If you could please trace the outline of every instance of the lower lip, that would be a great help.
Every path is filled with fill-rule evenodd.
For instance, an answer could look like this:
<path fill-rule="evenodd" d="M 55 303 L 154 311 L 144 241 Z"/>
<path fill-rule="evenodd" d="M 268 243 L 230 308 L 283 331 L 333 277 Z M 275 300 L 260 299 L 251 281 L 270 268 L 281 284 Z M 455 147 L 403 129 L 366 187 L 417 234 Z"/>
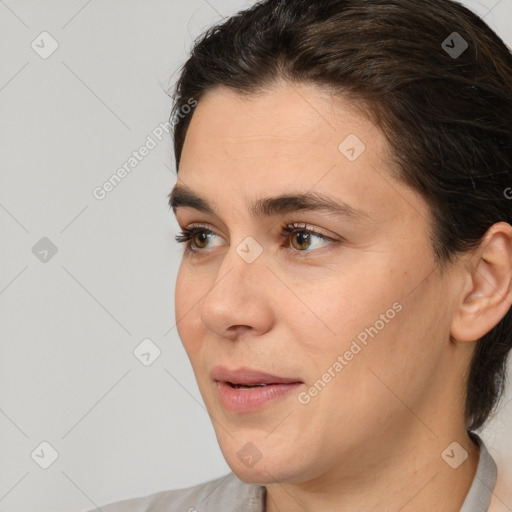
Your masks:
<path fill-rule="evenodd" d="M 247 389 L 235 389 L 225 382 L 217 382 L 217 387 L 221 403 L 225 409 L 231 412 L 240 413 L 254 411 L 275 400 L 283 397 L 295 391 L 303 383 L 277 384 L 272 384 L 264 386 Z"/>

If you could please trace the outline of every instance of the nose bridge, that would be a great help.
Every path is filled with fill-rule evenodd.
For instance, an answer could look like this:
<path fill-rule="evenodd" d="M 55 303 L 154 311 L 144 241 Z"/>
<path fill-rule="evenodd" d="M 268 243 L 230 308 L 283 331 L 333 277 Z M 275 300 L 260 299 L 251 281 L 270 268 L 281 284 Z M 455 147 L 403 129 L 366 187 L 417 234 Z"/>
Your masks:
<path fill-rule="evenodd" d="M 225 256 L 219 268 L 216 281 L 212 291 L 216 288 L 221 289 L 223 293 L 227 292 L 232 293 L 234 290 L 238 296 L 246 295 L 255 296 L 253 287 L 257 285 L 261 280 L 261 275 L 264 267 L 263 256 L 263 248 L 253 237 L 249 236 L 237 244 L 230 247 Z"/>
<path fill-rule="evenodd" d="M 232 326 L 239 325 L 249 326 L 260 329 L 268 316 L 265 312 L 268 307 L 268 302 L 265 298 L 264 286 L 266 281 L 262 278 L 266 268 L 263 256 L 263 248 L 253 237 L 247 237 L 239 243 L 230 247 L 226 253 L 217 273 L 216 280 L 201 302 L 200 309 L 201 318 L 206 328 L 220 335 Z"/>

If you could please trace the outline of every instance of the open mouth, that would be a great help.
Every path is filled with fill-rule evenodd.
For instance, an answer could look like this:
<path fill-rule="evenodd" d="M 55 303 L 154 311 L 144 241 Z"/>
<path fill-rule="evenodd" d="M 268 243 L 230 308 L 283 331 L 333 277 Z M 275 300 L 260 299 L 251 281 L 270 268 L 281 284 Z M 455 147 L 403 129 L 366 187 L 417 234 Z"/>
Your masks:
<path fill-rule="evenodd" d="M 272 384 L 236 384 L 229 382 L 227 382 L 228 385 L 235 389 L 252 389 L 258 387 L 264 387 Z"/>
<path fill-rule="evenodd" d="M 228 411 L 239 414 L 252 412 L 266 407 L 277 401 L 284 400 L 293 395 L 304 384 L 300 382 L 280 383 L 267 383 L 239 384 L 228 381 L 217 381 L 217 389 L 218 397 L 222 406 Z"/>
<path fill-rule="evenodd" d="M 272 403 L 287 399 L 305 383 L 296 378 L 273 375 L 269 373 L 245 367 L 230 369 L 221 366 L 217 366 L 212 369 L 210 375 L 216 386 L 216 392 L 221 405 L 228 411 L 235 413 L 248 413 L 268 406 Z"/>

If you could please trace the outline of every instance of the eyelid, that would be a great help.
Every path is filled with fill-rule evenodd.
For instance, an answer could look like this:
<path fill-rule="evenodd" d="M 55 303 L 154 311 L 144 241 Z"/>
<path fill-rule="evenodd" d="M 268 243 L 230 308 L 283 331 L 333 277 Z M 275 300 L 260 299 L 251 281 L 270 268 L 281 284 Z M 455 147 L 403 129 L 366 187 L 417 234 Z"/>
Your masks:
<path fill-rule="evenodd" d="M 285 246 L 285 249 L 300 257 L 306 257 L 312 254 L 321 254 L 328 250 L 336 248 L 340 244 L 347 241 L 338 235 L 334 235 L 336 238 L 320 231 L 317 227 L 303 222 L 282 222 L 279 235 L 283 240 L 288 239 L 296 232 L 308 232 L 312 235 L 321 239 L 326 242 L 330 242 L 326 246 L 312 250 L 306 250 L 302 251 Z M 207 253 L 209 249 L 193 248 L 192 240 L 195 235 L 202 232 L 208 234 L 219 236 L 210 225 L 202 223 L 194 223 L 182 228 L 182 234 L 176 236 L 176 241 L 186 244 L 185 248 L 185 252 Z"/>
<path fill-rule="evenodd" d="M 304 230 L 305 231 L 309 231 L 317 236 L 325 238 L 324 239 L 336 241 L 337 237 L 341 242 L 343 239 L 337 235 L 327 233 L 321 230 L 315 226 L 302 222 L 285 222 L 282 226 L 282 231 L 288 230 L 291 232 Z"/>
<path fill-rule="evenodd" d="M 296 231 L 308 231 L 317 236 L 330 240 L 334 239 L 329 235 L 320 231 L 319 229 L 314 226 L 301 222 L 291 222 L 289 223 L 283 223 L 281 226 L 281 232 L 290 232 L 292 233 Z M 207 232 L 211 233 L 217 236 L 222 236 L 217 233 L 210 225 L 200 223 L 196 224 L 194 223 L 190 225 L 182 228 L 181 227 L 182 231 L 199 230 L 203 230 Z"/>
<path fill-rule="evenodd" d="M 281 224 L 281 230 L 289 229 L 290 231 L 295 230 L 302 230 L 309 231 L 315 234 L 315 235 L 322 236 L 327 239 L 332 239 L 339 238 L 341 242 L 344 239 L 338 235 L 326 233 L 315 226 L 308 224 L 304 222 L 287 222 L 283 221 Z M 206 223 L 192 223 L 184 227 L 179 226 L 182 231 L 197 229 L 203 229 L 207 231 L 211 232 L 217 236 L 221 236 L 212 226 Z"/>

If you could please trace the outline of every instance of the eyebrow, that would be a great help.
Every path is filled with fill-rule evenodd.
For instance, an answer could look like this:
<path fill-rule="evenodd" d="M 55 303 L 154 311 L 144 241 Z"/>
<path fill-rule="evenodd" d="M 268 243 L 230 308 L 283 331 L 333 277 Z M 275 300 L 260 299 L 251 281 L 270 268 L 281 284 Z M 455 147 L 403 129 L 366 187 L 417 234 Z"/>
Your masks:
<path fill-rule="evenodd" d="M 286 194 L 259 199 L 249 205 L 250 215 L 255 218 L 282 215 L 290 213 L 319 211 L 350 220 L 369 220 L 370 216 L 365 212 L 324 194 L 312 192 L 300 194 Z M 183 185 L 176 185 L 169 195 L 169 204 L 175 215 L 178 208 L 192 208 L 206 214 L 217 216 L 215 209 L 207 200 L 196 193 L 188 187 Z"/>

